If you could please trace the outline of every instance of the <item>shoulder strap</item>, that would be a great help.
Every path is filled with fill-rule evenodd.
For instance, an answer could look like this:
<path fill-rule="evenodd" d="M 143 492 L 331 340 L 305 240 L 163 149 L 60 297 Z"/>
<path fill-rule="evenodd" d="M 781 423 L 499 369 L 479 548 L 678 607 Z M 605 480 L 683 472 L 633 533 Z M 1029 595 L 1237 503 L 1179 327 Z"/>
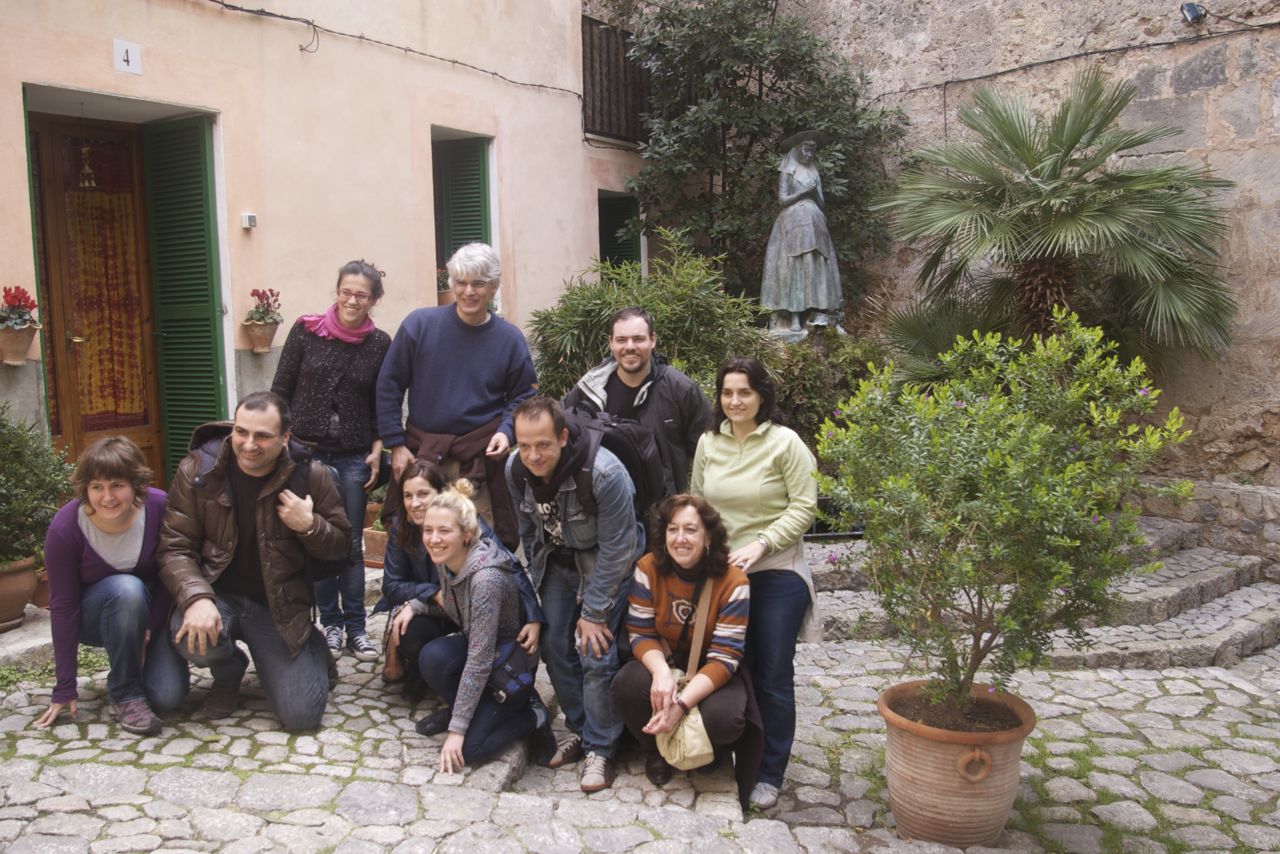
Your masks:
<path fill-rule="evenodd" d="M 696 613 L 694 633 L 689 660 L 686 672 L 690 678 L 697 673 L 700 663 L 699 654 L 706 631 L 708 616 L 714 584 L 707 584 L 703 588 L 696 607 Z"/>
<path fill-rule="evenodd" d="M 297 462 L 287 482 L 287 488 L 300 498 L 306 498 L 309 493 L 309 480 L 311 468 L 311 459 Z"/>

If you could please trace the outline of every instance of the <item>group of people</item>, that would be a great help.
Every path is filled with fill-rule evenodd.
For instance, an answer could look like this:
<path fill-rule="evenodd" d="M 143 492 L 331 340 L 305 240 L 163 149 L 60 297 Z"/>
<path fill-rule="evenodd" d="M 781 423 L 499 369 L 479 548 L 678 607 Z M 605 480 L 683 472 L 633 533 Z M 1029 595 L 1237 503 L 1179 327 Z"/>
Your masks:
<path fill-rule="evenodd" d="M 375 326 L 370 313 L 383 294 L 382 273 L 362 260 L 342 266 L 329 310 L 299 318 L 287 337 L 271 390 L 250 393 L 237 404 L 233 420 L 199 427 L 167 493 L 155 489 L 142 453 L 127 438 L 103 438 L 84 451 L 75 470 L 76 496 L 51 523 L 46 543 L 57 680 L 40 727 L 76 712 L 76 643 L 105 647 L 110 664 L 108 694 L 122 729 L 151 734 L 188 693 L 190 664 L 208 668 L 213 680 L 201 714 L 213 720 L 233 714 L 250 654 L 270 706 L 288 731 L 318 727 L 344 650 L 365 661 L 380 655 L 366 632 L 362 530 L 368 492 L 391 467 L 385 513 L 390 529 L 378 612 L 387 611 L 387 675 L 413 704 L 434 691 L 444 706 L 415 723 L 421 735 L 446 734 L 438 761 L 445 773 L 476 763 L 527 736 L 534 760 L 554 768 L 577 764 L 583 792 L 608 788 L 624 728 L 643 746 L 646 775 L 659 786 L 673 774 L 656 743 L 696 707 L 719 762 L 732 754 L 741 800 L 765 809 L 777 802 L 795 731 L 793 660 L 797 641 L 813 638 L 815 594 L 800 539 L 816 514 L 815 458 L 796 434 L 779 423 L 774 384 L 760 362 L 731 358 L 718 371 L 714 413 L 696 384 L 661 358 L 651 315 L 636 306 L 616 313 L 609 324 L 610 358 L 586 374 L 562 402 L 536 394 L 534 366 L 522 333 L 490 310 L 501 280 L 493 248 L 469 243 L 447 263 L 455 303 L 411 312 L 392 338 Z M 586 421 L 597 412 L 640 423 L 655 439 L 668 495 L 653 507 L 638 507 L 632 475 Z M 527 678 L 542 659 L 568 729 L 558 738 L 537 691 L 494 688 L 498 674 Z"/>

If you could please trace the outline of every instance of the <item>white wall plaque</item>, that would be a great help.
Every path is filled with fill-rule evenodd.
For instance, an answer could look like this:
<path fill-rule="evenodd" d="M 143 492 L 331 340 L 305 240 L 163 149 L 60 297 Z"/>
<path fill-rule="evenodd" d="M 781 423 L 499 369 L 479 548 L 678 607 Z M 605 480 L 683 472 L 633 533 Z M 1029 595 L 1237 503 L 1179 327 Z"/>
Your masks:
<path fill-rule="evenodd" d="M 115 70 L 126 73 L 141 75 L 143 72 L 141 47 L 136 43 L 119 39 L 113 39 L 113 63 Z"/>

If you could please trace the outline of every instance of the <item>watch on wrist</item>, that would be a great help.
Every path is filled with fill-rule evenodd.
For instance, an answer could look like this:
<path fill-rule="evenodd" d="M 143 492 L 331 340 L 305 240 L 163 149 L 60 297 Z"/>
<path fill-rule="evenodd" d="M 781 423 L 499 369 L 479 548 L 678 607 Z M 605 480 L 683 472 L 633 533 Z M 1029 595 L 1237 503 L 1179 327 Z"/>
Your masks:
<path fill-rule="evenodd" d="M 676 704 L 682 709 L 685 714 L 687 714 L 690 712 L 690 708 L 680 696 L 677 696 L 675 700 Z"/>

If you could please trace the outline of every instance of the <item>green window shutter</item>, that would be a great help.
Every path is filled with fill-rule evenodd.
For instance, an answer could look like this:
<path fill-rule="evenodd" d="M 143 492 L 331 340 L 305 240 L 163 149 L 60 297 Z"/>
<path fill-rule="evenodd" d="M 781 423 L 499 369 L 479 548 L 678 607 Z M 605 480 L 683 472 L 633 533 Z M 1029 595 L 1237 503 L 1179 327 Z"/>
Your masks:
<path fill-rule="evenodd" d="M 601 196 L 598 200 L 599 242 L 599 259 L 615 263 L 626 262 L 639 262 L 641 259 L 639 235 L 634 235 L 624 238 L 619 238 L 618 233 L 629 220 L 637 216 L 639 212 L 638 201 L 632 197 L 611 197 Z"/>
<path fill-rule="evenodd" d="M 471 242 L 490 242 L 489 182 L 488 177 L 488 140 L 483 137 L 433 142 L 433 154 L 438 253 L 441 267 L 458 247 Z"/>
<path fill-rule="evenodd" d="M 226 391 L 210 121 L 206 116 L 148 125 L 143 128 L 143 154 L 150 256 L 165 464 L 170 477 L 186 453 L 193 430 L 202 423 L 226 418 Z"/>

